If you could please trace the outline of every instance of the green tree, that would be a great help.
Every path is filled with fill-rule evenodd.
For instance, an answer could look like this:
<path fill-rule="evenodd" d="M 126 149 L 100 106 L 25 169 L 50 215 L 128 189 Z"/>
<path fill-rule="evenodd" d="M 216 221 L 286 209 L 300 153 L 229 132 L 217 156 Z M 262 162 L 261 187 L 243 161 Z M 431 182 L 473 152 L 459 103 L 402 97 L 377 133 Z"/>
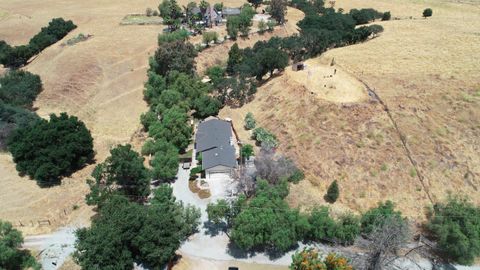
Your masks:
<path fill-rule="evenodd" d="M 220 102 L 217 98 L 211 97 L 207 95 L 203 95 L 195 100 L 193 106 L 195 110 L 195 115 L 199 118 L 203 119 L 209 116 L 217 115 L 221 107 L 221 103 Z"/>
<path fill-rule="evenodd" d="M 241 155 L 243 159 L 248 159 L 252 156 L 254 156 L 253 146 L 249 144 L 244 144 L 246 145 L 242 145 L 241 150 Z"/>
<path fill-rule="evenodd" d="M 227 18 L 226 29 L 227 27 L 227 33 L 230 38 L 230 39 L 235 40 L 237 38 L 241 22 L 240 17 L 238 16 L 231 16 Z"/>
<path fill-rule="evenodd" d="M 387 200 L 385 203 L 379 202 L 377 207 L 369 209 L 368 211 L 363 214 L 361 218 L 361 222 L 362 232 L 366 233 L 370 233 L 377 227 L 382 226 L 386 219 L 392 217 L 399 218 L 397 219 L 402 219 L 400 211 L 394 211 L 395 206 L 393 202 Z"/>
<path fill-rule="evenodd" d="M 228 55 L 227 67 L 226 70 L 227 74 L 232 75 L 236 72 L 236 66 L 240 64 L 242 60 L 243 56 L 242 52 L 239 48 L 237 43 L 234 43 L 230 49 Z"/>
<path fill-rule="evenodd" d="M 156 151 L 153 158 L 150 163 L 153 169 L 152 172 L 154 179 L 159 179 L 163 181 L 163 182 L 170 181 L 175 178 L 178 170 L 179 159 L 178 154 L 178 149 L 174 145 L 163 140 L 158 140 L 155 144 Z"/>
<path fill-rule="evenodd" d="M 257 75 L 257 79 L 263 77 L 268 71 L 270 74 L 272 77 L 274 69 L 283 70 L 288 64 L 288 54 L 281 50 L 273 48 L 266 48 L 260 52 L 259 60 L 258 58 L 260 67 L 259 71 L 260 71 Z"/>
<path fill-rule="evenodd" d="M 0 100 L 3 100 L 7 104 L 29 108 L 31 108 L 33 103 L 37 96 L 40 92 L 42 88 L 42 83 L 40 77 L 27 71 L 19 70 L 15 70 L 6 73 L 3 77 L 0 77 Z"/>
<path fill-rule="evenodd" d="M 188 145 L 190 141 L 192 133 L 192 128 L 188 122 L 188 117 L 185 111 L 180 108 L 176 106 L 172 108 L 165 111 L 162 117 L 161 122 L 157 122 L 151 125 L 149 129 L 149 135 L 155 139 L 163 139 L 171 143 L 181 150 L 185 149 Z"/>
<path fill-rule="evenodd" d="M 91 227 L 79 229 L 76 233 L 77 239 L 75 246 L 76 250 L 73 256 L 82 269 L 105 269 L 109 270 L 124 269 L 132 269 L 134 262 L 140 263 L 151 269 L 160 269 L 173 258 L 182 241 L 195 231 L 199 223 L 200 211 L 190 206 L 186 206 L 176 201 L 172 194 L 172 189 L 166 185 L 161 185 L 156 191 L 150 205 L 144 206 L 130 202 L 124 196 L 112 196 L 100 210 L 97 216 L 93 219 Z"/>
<path fill-rule="evenodd" d="M 194 59 L 197 54 L 194 47 L 191 43 L 181 41 L 177 41 L 166 43 L 159 47 L 155 53 L 154 60 L 155 58 L 155 66 L 153 70 L 158 74 L 164 76 L 168 73 L 173 70 L 189 74 L 193 74 L 195 63 Z"/>
<path fill-rule="evenodd" d="M 102 163 L 98 165 L 92 173 L 93 179 L 87 180 L 91 191 L 87 196 L 87 203 L 101 207 L 105 201 L 109 199 L 112 194 L 119 193 L 127 196 L 133 201 L 144 201 L 150 192 L 150 179 L 149 172 L 143 164 L 144 160 L 139 154 L 132 149 L 131 145 L 126 145 L 119 145 L 110 150 L 110 156 Z"/>
<path fill-rule="evenodd" d="M 469 265 L 473 264 L 476 257 L 480 256 L 480 208 L 475 206 L 465 198 L 459 197 L 451 197 L 445 202 L 435 204 L 427 225 L 433 236 L 437 239 L 439 248 L 442 254 L 447 258 L 453 262 L 465 265 Z"/>
<path fill-rule="evenodd" d="M 382 21 L 389 21 L 391 18 L 391 12 L 389 11 L 385 12 L 384 12 L 382 16 Z"/>
<path fill-rule="evenodd" d="M 248 4 L 249 2 L 255 9 L 255 11 L 258 7 L 259 6 L 263 3 L 263 0 L 248 0 Z"/>
<path fill-rule="evenodd" d="M 214 4 L 214 8 L 217 12 L 220 11 L 220 12 L 222 11 L 224 6 L 223 2 L 221 3 L 216 3 Z"/>
<path fill-rule="evenodd" d="M 40 265 L 35 261 L 35 258 L 31 255 L 29 251 L 20 249 L 23 242 L 23 238 L 21 232 L 17 230 L 13 227 L 11 223 L 0 220 L 0 269 L 40 269 Z"/>
<path fill-rule="evenodd" d="M 42 119 L 24 127 L 17 129 L 11 136 L 9 140 L 8 147 L 13 157 L 17 169 L 20 173 L 28 175 L 36 180 L 39 186 L 44 187 L 59 184 L 61 177 L 72 173 L 83 166 L 88 162 L 92 161 L 94 155 L 93 148 L 93 139 L 90 134 L 84 123 L 74 116 L 69 116 L 65 113 L 61 113 L 60 116 L 50 115 L 50 121 Z"/>
<path fill-rule="evenodd" d="M 210 78 L 212 83 L 214 87 L 218 87 L 223 83 L 225 79 L 224 77 L 225 71 L 221 66 L 215 66 L 209 67 L 206 72 L 206 75 Z"/>
<path fill-rule="evenodd" d="M 243 36 L 248 36 L 251 27 L 253 23 L 252 20 L 255 13 L 255 11 L 248 5 L 244 5 L 242 8 L 240 15 L 235 17 L 239 19 L 238 29 L 242 35 Z"/>
<path fill-rule="evenodd" d="M 433 12 L 431 8 L 428 8 L 424 10 L 422 15 L 423 15 L 424 18 L 431 17 L 433 14 Z"/>
<path fill-rule="evenodd" d="M 325 196 L 326 201 L 330 203 L 333 203 L 338 199 L 339 195 L 339 188 L 336 180 L 334 180 L 329 187 Z"/>
<path fill-rule="evenodd" d="M 264 180 L 257 181 L 257 194 L 242 210 L 233 220 L 233 227 L 231 233 L 231 238 L 237 245 L 243 249 L 248 250 L 259 248 L 264 249 L 270 249 L 283 252 L 289 249 L 307 234 L 310 228 L 306 216 L 300 214 L 297 209 L 290 209 L 287 204 L 283 199 L 288 193 L 288 186 L 285 182 L 280 185 L 271 186 Z"/>
<path fill-rule="evenodd" d="M 199 224 L 200 212 L 197 208 L 185 207 L 180 203 L 176 202 L 175 198 L 172 194 L 172 188 L 166 185 L 161 185 L 155 192 L 151 207 L 147 208 L 144 223 L 138 234 L 133 240 L 133 245 L 139 250 L 141 262 L 151 269 L 162 269 L 166 263 L 170 261 L 175 255 L 176 250 L 180 247 L 181 242 L 194 232 Z"/>
<path fill-rule="evenodd" d="M 175 30 L 180 23 L 180 19 L 182 15 L 182 11 L 176 0 L 163 0 L 159 7 L 158 7 L 160 15 L 163 18 L 164 24 L 168 25 L 171 30 Z"/>
<path fill-rule="evenodd" d="M 285 18 L 287 11 L 287 4 L 285 0 L 271 0 L 270 5 L 270 13 L 271 17 L 277 21 L 277 23 L 281 25 L 285 23 Z"/>
<path fill-rule="evenodd" d="M 250 130 L 255 128 L 256 124 L 256 120 L 254 118 L 253 114 L 250 112 L 248 112 L 245 117 L 244 121 L 244 125 L 245 129 Z"/>

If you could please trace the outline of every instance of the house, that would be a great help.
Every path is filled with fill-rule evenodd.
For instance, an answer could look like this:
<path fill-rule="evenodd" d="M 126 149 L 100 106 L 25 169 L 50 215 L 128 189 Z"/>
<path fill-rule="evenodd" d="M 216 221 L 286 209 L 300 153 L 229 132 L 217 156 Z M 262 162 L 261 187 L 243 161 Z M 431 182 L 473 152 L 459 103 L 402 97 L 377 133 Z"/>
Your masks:
<path fill-rule="evenodd" d="M 206 14 L 205 17 L 208 26 L 212 27 L 214 23 L 216 25 L 217 25 L 221 23 L 222 21 L 221 15 L 215 10 L 213 6 L 211 6 L 206 10 Z"/>
<path fill-rule="evenodd" d="M 210 117 L 199 123 L 195 137 L 195 149 L 197 154 L 201 154 L 202 165 L 202 170 L 204 170 L 207 180 L 219 177 L 230 177 L 234 169 L 237 165 L 237 158 L 239 154 L 238 139 L 233 129 L 231 121 L 224 120 L 214 117 Z"/>
<path fill-rule="evenodd" d="M 236 16 L 240 15 L 241 11 L 241 9 L 239 8 L 223 8 L 222 13 L 222 17 L 226 19 L 228 17 L 232 16 Z"/>

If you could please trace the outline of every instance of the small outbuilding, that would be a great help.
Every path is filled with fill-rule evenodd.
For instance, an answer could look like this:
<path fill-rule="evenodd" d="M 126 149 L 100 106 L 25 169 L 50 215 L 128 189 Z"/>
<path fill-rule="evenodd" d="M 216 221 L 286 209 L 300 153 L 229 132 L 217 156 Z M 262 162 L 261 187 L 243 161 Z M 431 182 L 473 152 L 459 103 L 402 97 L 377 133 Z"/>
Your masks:
<path fill-rule="evenodd" d="M 294 63 L 292 66 L 292 70 L 295 71 L 304 70 L 305 66 L 303 62 L 296 62 L 298 63 Z"/>

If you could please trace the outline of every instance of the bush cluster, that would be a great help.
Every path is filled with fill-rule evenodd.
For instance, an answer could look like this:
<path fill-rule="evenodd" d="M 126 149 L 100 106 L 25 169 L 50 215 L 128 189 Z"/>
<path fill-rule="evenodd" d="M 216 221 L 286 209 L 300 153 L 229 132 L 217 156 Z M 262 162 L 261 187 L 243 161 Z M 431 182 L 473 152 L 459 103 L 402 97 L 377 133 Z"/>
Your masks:
<path fill-rule="evenodd" d="M 47 47 L 55 43 L 66 35 L 71 31 L 77 27 L 71 20 L 66 21 L 62 18 L 53 18 L 47 27 L 43 27 L 39 33 L 32 37 L 27 45 L 16 46 L 12 47 L 3 41 L 0 41 L 0 63 L 4 65 L 5 67 L 16 68 L 20 67 L 26 64 L 29 59 L 36 54 L 37 54 Z"/>
<path fill-rule="evenodd" d="M 275 184 L 269 184 L 266 180 L 258 179 L 256 189 L 255 196 L 248 200 L 243 196 L 232 202 L 221 200 L 207 206 L 208 219 L 215 224 L 223 223 L 226 227 L 233 242 L 244 250 L 262 250 L 270 252 L 284 252 L 292 248 L 298 241 L 307 240 L 326 243 L 348 245 L 352 244 L 361 232 L 367 232 L 363 229 L 361 221 L 366 224 L 370 224 L 367 218 L 374 212 L 378 220 L 384 220 L 389 214 L 377 209 L 372 209 L 361 217 L 348 213 L 336 218 L 331 217 L 327 207 L 315 207 L 310 214 L 300 213 L 298 209 L 291 209 L 283 199 L 289 194 L 288 183 L 285 179 Z"/>
<path fill-rule="evenodd" d="M 262 127 L 257 127 L 259 128 L 254 129 L 252 135 L 252 136 L 257 142 L 259 144 L 264 148 L 266 149 L 270 149 L 274 148 L 278 146 L 278 141 L 275 135 Z"/>
<path fill-rule="evenodd" d="M 475 206 L 470 202 L 464 198 L 456 197 L 450 197 L 445 203 L 437 203 L 434 207 L 428 222 L 427 227 L 438 241 L 440 251 L 445 257 L 454 262 L 465 265 L 469 265 L 473 264 L 476 257 L 480 256 L 480 208 Z"/>

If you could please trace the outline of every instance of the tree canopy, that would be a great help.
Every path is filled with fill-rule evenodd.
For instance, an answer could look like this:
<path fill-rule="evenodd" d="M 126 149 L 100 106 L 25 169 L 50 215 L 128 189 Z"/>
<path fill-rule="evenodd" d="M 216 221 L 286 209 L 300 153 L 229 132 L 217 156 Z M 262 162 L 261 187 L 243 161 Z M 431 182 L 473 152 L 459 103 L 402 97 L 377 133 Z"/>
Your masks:
<path fill-rule="evenodd" d="M 74 256 L 77 263 L 84 269 L 132 269 L 134 261 L 151 269 L 162 269 L 166 263 L 172 259 L 181 243 L 189 235 L 195 231 L 199 223 L 200 211 L 192 206 L 184 206 L 176 201 L 169 186 L 161 185 L 155 192 L 150 206 L 144 206 L 128 201 L 124 196 L 112 196 L 105 204 L 94 219 L 90 228 L 82 228 L 77 231 L 76 249 Z"/>
<path fill-rule="evenodd" d="M 154 56 L 155 61 L 152 69 L 158 74 L 164 76 L 169 72 L 174 70 L 180 72 L 186 73 L 192 75 L 194 71 L 195 65 L 194 59 L 197 54 L 194 47 L 191 43 L 178 40 L 175 41 L 166 43 L 159 46 Z"/>
<path fill-rule="evenodd" d="M 34 257 L 30 253 L 29 251 L 20 249 L 23 242 L 23 238 L 22 233 L 14 228 L 11 223 L 0 220 L 0 269 L 10 269 L 14 270 L 19 269 L 40 269 L 40 265 L 36 262 Z"/>
<path fill-rule="evenodd" d="M 31 108 L 33 103 L 37 96 L 40 92 L 42 88 L 42 83 L 40 77 L 27 71 L 19 70 L 15 70 L 8 72 L 2 77 L 0 77 L 0 100 L 8 104 L 27 108 Z"/>
<path fill-rule="evenodd" d="M 35 179 L 41 187 L 59 184 L 61 177 L 70 174 L 92 160 L 94 155 L 93 148 L 93 139 L 90 134 L 89 130 L 85 127 L 84 123 L 74 116 L 69 116 L 65 113 L 62 113 L 58 116 L 52 114 L 49 121 L 41 119 L 32 124 L 18 129 L 13 133 L 9 139 L 8 147 L 12 155 L 18 171 L 23 174 L 26 174 Z"/>
<path fill-rule="evenodd" d="M 174 179 L 177 173 L 179 160 L 178 153 L 178 149 L 172 144 L 162 139 L 155 142 L 155 151 L 154 156 L 150 163 L 151 163 L 153 169 L 152 174 L 154 179 L 159 179 L 165 182 L 170 181 Z"/>
<path fill-rule="evenodd" d="M 98 165 L 92 173 L 93 178 L 87 181 L 90 187 L 91 191 L 87 196 L 87 203 L 100 206 L 114 194 L 121 194 L 127 196 L 133 201 L 144 201 L 150 192 L 150 177 L 149 172 L 143 163 L 144 159 L 136 152 L 132 148 L 128 143 L 127 145 L 119 145 L 110 150 L 110 156 L 102 163 Z"/>
<path fill-rule="evenodd" d="M 62 18 L 53 18 L 47 27 L 42 27 L 40 32 L 30 39 L 28 45 L 22 45 L 11 47 L 5 42 L 0 40 L 0 64 L 2 64 L 6 67 L 14 68 L 18 68 L 26 64 L 30 58 L 41 51 L 64 37 L 77 26 L 70 20 L 66 21 Z"/>

